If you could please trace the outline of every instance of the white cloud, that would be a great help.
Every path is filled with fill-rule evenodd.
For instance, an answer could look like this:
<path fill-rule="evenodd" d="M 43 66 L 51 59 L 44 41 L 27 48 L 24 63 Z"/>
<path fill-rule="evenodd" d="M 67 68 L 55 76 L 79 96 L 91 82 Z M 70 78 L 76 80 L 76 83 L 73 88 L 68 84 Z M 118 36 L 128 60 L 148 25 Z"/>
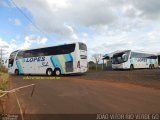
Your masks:
<path fill-rule="evenodd" d="M 44 45 L 44 44 L 49 40 L 45 37 L 30 35 L 31 36 L 27 36 L 23 39 L 25 39 L 24 43 L 17 43 L 17 40 L 13 39 L 9 42 L 8 42 L 5 40 L 1 38 L 0 39 L 0 48 L 3 48 L 4 50 L 4 57 L 9 57 L 10 53 L 14 51 L 14 50 L 21 49 L 26 49 L 30 48 L 32 44 Z"/>
<path fill-rule="evenodd" d="M 158 0 L 146 0 L 148 1 L 144 0 L 132 0 L 132 4 L 138 9 L 142 12 L 142 17 L 143 17 L 153 20 L 158 19 L 159 21 L 160 17 L 160 1 Z"/>
<path fill-rule="evenodd" d="M 66 25 L 66 26 L 68 29 L 70 33 L 69 34 L 71 35 L 69 35 L 71 39 L 71 40 L 78 41 L 79 39 L 74 30 L 72 26 Z"/>
<path fill-rule="evenodd" d="M 15 25 L 17 26 L 21 26 L 22 25 L 21 21 L 17 18 L 11 19 L 13 18 L 9 18 L 9 22 L 10 22 Z"/>
<path fill-rule="evenodd" d="M 17 44 L 15 39 L 12 39 L 10 43 L 10 47 L 13 49 L 17 48 Z"/>
<path fill-rule="evenodd" d="M 3 52 L 3 57 L 8 58 L 11 52 L 13 52 L 13 50 L 17 47 L 15 41 L 16 40 L 13 40 L 9 43 L 4 40 L 5 39 L 0 38 L 0 48 L 3 48 L 4 52 L 3 50 L 4 54 Z"/>
<path fill-rule="evenodd" d="M 141 50 L 154 51 L 159 52 L 160 40 L 159 41 L 160 25 L 159 21 L 160 15 L 160 0 L 129 0 L 131 1 L 125 0 L 82 0 L 78 1 L 74 0 L 36 0 L 32 0 L 24 1 L 14 0 L 19 6 L 27 9 L 31 14 L 33 18 L 33 22 L 48 34 L 54 35 L 59 39 L 66 40 L 68 39 L 73 41 L 77 41 L 79 40 L 85 42 L 88 46 L 88 50 L 90 55 L 96 52 L 101 53 L 106 53 L 114 51 L 121 49 L 132 49 Z M 39 41 L 40 38 L 28 36 L 25 40 L 23 47 L 26 48 L 30 47 L 33 42 L 40 43 Z M 40 41 L 46 41 L 45 39 Z"/>
<path fill-rule="evenodd" d="M 0 39 L 0 47 L 8 48 L 9 46 L 10 45 L 1 38 Z"/>
<path fill-rule="evenodd" d="M 24 44 L 21 45 L 20 49 L 26 49 L 30 48 L 33 43 L 41 44 L 45 44 L 46 43 L 48 39 L 45 37 L 38 36 L 30 35 L 31 36 L 27 36 L 26 35 Z"/>
<path fill-rule="evenodd" d="M 33 0 L 25 1 L 13 0 L 21 7 L 25 7 L 33 16 L 34 22 L 42 29 L 46 32 L 51 34 L 55 34 L 60 36 L 63 37 L 69 36 L 71 38 L 70 30 L 66 25 L 66 24 L 70 26 L 74 29 L 79 25 L 84 26 L 90 27 L 91 26 L 97 26 L 101 25 L 110 24 L 117 19 L 116 14 L 117 14 L 115 10 L 110 6 L 108 2 L 103 0 L 98 1 L 96 0 L 83 0 L 79 1 L 71 0 L 60 0 L 58 3 L 57 0 L 50 0 L 42 1 L 44 0 L 39 0 L 31 1 Z"/>

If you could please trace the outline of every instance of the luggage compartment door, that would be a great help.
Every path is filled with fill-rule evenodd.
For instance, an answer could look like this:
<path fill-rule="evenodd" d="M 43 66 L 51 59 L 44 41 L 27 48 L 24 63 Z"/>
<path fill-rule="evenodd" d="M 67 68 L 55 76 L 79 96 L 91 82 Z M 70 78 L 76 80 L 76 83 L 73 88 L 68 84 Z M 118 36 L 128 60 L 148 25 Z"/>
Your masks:
<path fill-rule="evenodd" d="M 67 61 L 69 62 L 65 62 L 65 68 L 66 72 L 73 72 L 73 61 Z"/>

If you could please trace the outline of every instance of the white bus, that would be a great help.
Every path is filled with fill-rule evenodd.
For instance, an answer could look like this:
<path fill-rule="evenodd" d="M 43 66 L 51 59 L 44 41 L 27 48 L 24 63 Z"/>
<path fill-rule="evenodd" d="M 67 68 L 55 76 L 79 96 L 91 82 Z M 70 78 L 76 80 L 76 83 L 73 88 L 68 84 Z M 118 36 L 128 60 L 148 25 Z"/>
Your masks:
<path fill-rule="evenodd" d="M 21 74 L 45 74 L 49 76 L 54 75 L 58 76 L 62 74 L 82 73 L 85 73 L 87 70 L 87 48 L 86 44 L 78 42 L 75 43 L 56 46 L 46 47 L 41 48 L 24 50 L 19 50 L 15 51 L 10 54 L 9 63 L 9 73 L 18 75 Z"/>
<path fill-rule="evenodd" d="M 153 68 L 158 67 L 158 58 L 156 54 L 153 54 L 145 52 L 141 52 L 129 50 L 124 50 L 126 51 L 121 51 L 114 54 L 113 53 L 112 62 L 112 69 L 129 69 L 144 68 L 148 68 L 152 69 Z"/>

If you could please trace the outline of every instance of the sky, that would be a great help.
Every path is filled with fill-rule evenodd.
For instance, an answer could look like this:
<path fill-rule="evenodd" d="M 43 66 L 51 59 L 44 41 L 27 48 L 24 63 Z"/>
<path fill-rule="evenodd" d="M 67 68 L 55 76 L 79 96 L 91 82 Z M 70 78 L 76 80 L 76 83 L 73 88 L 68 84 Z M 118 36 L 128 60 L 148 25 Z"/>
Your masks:
<path fill-rule="evenodd" d="M 4 47 L 2 48 L 5 49 L 5 56 L 7 56 L 13 51 L 19 49 L 37 48 L 38 47 L 55 45 L 75 42 L 79 41 L 87 44 L 89 57 L 96 53 L 105 54 L 113 52 L 119 50 L 124 50 L 128 49 L 146 51 L 156 52 L 160 52 L 160 0 L 0 0 L 0 47 Z M 17 5 L 19 9 L 16 8 L 15 4 Z"/>

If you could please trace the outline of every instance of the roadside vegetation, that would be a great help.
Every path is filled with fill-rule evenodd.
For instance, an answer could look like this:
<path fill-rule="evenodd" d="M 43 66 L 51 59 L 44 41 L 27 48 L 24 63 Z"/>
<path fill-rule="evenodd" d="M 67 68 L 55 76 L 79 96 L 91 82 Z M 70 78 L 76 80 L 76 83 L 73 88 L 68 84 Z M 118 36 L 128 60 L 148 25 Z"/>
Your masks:
<path fill-rule="evenodd" d="M 8 82 L 9 76 L 7 72 L 7 68 L 1 65 L 0 66 L 0 90 L 6 90 L 8 86 Z M 0 94 L 1 94 L 1 93 L 0 92 Z"/>
<path fill-rule="evenodd" d="M 103 67 L 106 67 L 102 64 L 97 64 L 92 61 L 88 62 L 88 71 L 102 71 L 106 68 Z"/>
<path fill-rule="evenodd" d="M 8 82 L 9 84 L 9 76 L 7 72 L 8 72 L 7 68 L 0 64 L 0 90 L 5 90 L 9 87 Z M 0 98 L 0 114 L 4 113 L 4 107 L 6 96 L 5 98 L 4 96 Z M 0 96 L 3 95 L 0 91 Z"/>

